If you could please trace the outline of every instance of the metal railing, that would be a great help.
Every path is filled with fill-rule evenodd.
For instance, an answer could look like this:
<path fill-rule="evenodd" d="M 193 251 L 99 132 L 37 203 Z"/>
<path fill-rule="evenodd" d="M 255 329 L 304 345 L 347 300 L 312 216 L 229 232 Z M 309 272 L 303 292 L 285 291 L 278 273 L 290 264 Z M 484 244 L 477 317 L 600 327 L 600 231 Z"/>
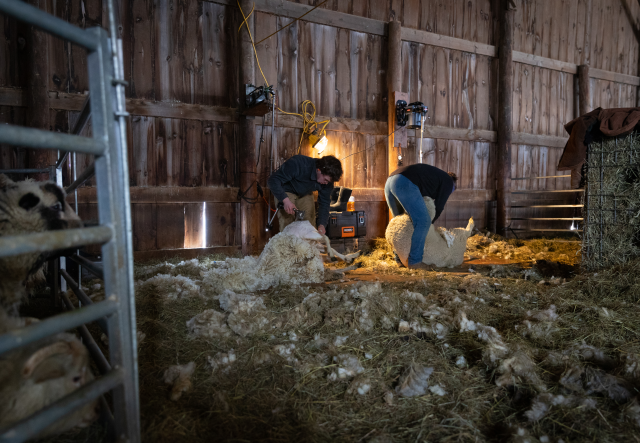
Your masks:
<path fill-rule="evenodd" d="M 79 407 L 100 398 L 104 408 L 108 406 L 102 395 L 110 391 L 113 414 L 107 421 L 112 421 L 114 436 L 133 443 L 140 441 L 137 353 L 133 277 L 131 222 L 126 145 L 126 116 L 123 85 L 122 46 L 117 38 L 113 0 L 107 0 L 111 40 L 102 28 L 80 29 L 19 0 L 1 0 L 0 13 L 25 22 L 86 49 L 89 81 L 89 95 L 72 131 L 73 135 L 9 125 L 0 125 L 0 143 L 39 149 L 56 149 L 60 151 L 56 165 L 45 170 L 27 169 L 5 171 L 11 173 L 47 173 L 61 186 L 61 169 L 71 152 L 95 155 L 95 162 L 66 189 L 70 194 L 95 174 L 100 224 L 94 227 L 5 237 L 0 237 L 0 258 L 27 253 L 52 251 L 94 244 L 101 244 L 102 267 L 90 264 L 80 256 L 68 257 L 104 279 L 105 299 L 92 301 L 83 292 L 80 285 L 63 269 L 54 268 L 54 296 L 61 298 L 67 311 L 32 325 L 0 335 L 0 356 L 61 332 L 78 328 L 83 340 L 102 375 L 95 380 L 9 428 L 0 429 L 0 442 L 22 442 L 36 436 L 49 426 Z M 109 359 L 104 356 L 84 324 L 95 321 L 107 333 L 109 340 Z M 58 279 L 62 276 L 79 298 L 80 305 L 77 309 L 58 286 Z M 90 117 L 92 121 L 92 137 L 79 136 Z"/>
<path fill-rule="evenodd" d="M 517 239 L 517 232 L 572 232 L 578 234 L 583 231 L 580 229 L 573 229 L 573 222 L 579 222 L 583 221 L 583 217 L 510 217 L 510 221 L 572 221 L 572 228 L 513 228 L 510 223 L 507 229 L 511 231 Z M 526 195 L 539 194 L 544 195 L 551 194 L 584 193 L 584 189 L 569 189 L 567 190 L 521 190 L 511 191 L 510 194 L 521 195 Z M 509 205 L 511 209 L 518 208 L 536 208 L 540 209 L 559 208 L 569 208 L 580 209 L 584 206 L 581 204 L 516 204 Z M 568 175 L 539 176 L 510 178 L 513 181 L 563 178 L 572 177 L 569 173 Z"/>

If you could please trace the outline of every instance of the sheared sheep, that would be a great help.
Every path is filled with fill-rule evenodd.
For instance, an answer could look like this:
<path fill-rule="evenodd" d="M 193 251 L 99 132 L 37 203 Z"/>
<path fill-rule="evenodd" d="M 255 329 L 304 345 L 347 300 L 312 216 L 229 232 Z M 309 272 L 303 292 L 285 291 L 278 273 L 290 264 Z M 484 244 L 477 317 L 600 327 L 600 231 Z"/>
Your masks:
<path fill-rule="evenodd" d="M 78 217 L 65 201 L 65 192 L 53 182 L 37 182 L 30 180 L 15 182 L 9 179 L 6 175 L 0 174 L 0 236 L 8 236 L 81 227 L 82 223 Z M 0 259 L 0 273 L 3 277 L 0 281 L 0 306 L 14 310 L 26 294 L 25 283 L 27 279 L 38 271 L 44 262 L 49 258 L 51 254 L 32 253 Z"/>
<path fill-rule="evenodd" d="M 472 217 L 466 228 L 455 228 L 452 232 L 431 225 L 425 241 L 423 263 L 440 267 L 452 267 L 460 265 L 464 260 L 467 239 L 471 236 L 474 226 Z M 392 218 L 385 232 L 386 239 L 393 248 L 404 265 L 408 266 L 408 258 L 411 246 L 411 239 L 413 232 L 413 224 L 408 214 L 403 214 Z M 435 217 L 435 205 L 432 198 L 423 197 L 431 218 Z"/>
<path fill-rule="evenodd" d="M 78 389 L 93 379 L 89 366 L 88 352 L 83 344 L 73 334 L 61 333 L 45 340 L 3 355 L 0 364 L 0 428 L 7 428 Z M 67 431 L 75 427 L 86 427 L 98 417 L 96 400 L 74 411 L 47 428 L 37 436 L 40 438 Z"/>

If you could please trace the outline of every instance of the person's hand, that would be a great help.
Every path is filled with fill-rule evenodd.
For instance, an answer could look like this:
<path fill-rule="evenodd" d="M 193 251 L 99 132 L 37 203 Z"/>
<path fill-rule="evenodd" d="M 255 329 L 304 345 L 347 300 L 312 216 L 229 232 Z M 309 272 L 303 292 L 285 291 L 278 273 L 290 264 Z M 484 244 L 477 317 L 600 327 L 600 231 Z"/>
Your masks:
<path fill-rule="evenodd" d="M 326 230 L 324 226 L 325 225 L 319 225 L 317 229 L 320 234 L 322 235 L 326 235 Z"/>
<path fill-rule="evenodd" d="M 284 209 L 288 214 L 292 215 L 294 214 L 294 210 L 297 210 L 297 207 L 291 201 L 288 197 L 283 200 Z"/>

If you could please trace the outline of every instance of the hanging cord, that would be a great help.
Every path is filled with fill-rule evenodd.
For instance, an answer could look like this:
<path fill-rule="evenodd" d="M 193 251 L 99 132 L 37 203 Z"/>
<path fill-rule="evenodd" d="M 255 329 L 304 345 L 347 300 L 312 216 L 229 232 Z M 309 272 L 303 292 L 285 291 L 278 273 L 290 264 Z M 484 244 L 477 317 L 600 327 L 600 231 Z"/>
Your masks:
<path fill-rule="evenodd" d="M 312 12 L 316 9 L 321 6 L 329 0 L 325 0 L 301 16 L 297 18 L 293 21 L 275 32 L 266 37 L 257 43 L 258 44 L 259 44 L 276 34 L 285 29 L 308 14 Z"/>
<path fill-rule="evenodd" d="M 303 120 L 303 128 L 300 139 L 297 153 L 299 154 L 301 149 L 301 144 L 304 134 L 312 134 L 317 129 L 319 125 L 322 125 L 321 129 L 317 132 L 322 133 L 330 121 L 331 120 L 326 120 L 318 122 L 315 121 L 316 113 L 316 108 L 311 100 L 304 100 L 301 105 L 301 114 L 288 112 L 284 111 L 278 107 L 277 110 L 284 114 L 291 115 L 295 115 L 301 117 Z M 308 106 L 311 106 L 312 112 L 308 112 Z"/>
<path fill-rule="evenodd" d="M 256 169 L 260 161 L 261 147 L 261 146 L 264 141 L 264 136 L 263 138 L 265 123 L 265 119 L 266 113 L 264 116 L 263 114 L 262 130 L 261 128 L 260 142 L 258 148 L 257 160 L 256 167 Z"/>
<path fill-rule="evenodd" d="M 375 145 L 379 142 L 374 142 L 374 145 L 369 147 L 365 149 L 348 155 L 341 159 L 339 160 L 341 161 L 346 159 L 347 158 L 352 156 L 375 148 Z M 399 127 L 390 134 L 387 135 L 383 140 L 383 141 L 387 139 L 397 131 L 401 129 L 406 129 L 406 127 Z"/>
<path fill-rule="evenodd" d="M 238 30 L 239 33 L 243 25 L 245 25 L 249 34 L 251 42 L 259 69 L 262 75 L 264 80 L 267 87 L 270 86 L 261 68 L 258 57 L 253 38 L 247 21 L 248 19 L 254 11 L 255 7 L 255 2 L 249 14 L 246 17 L 240 5 L 239 0 L 237 0 L 238 6 L 244 19 Z"/>
<path fill-rule="evenodd" d="M 261 196 L 263 196 L 262 189 L 257 181 L 258 180 L 254 180 L 247 188 L 243 193 L 239 188 L 237 196 L 238 200 L 243 200 L 249 204 L 253 205 L 258 202 Z M 249 197 L 246 195 L 250 190 L 255 183 L 257 186 L 257 191 L 258 195 L 255 197 Z"/>

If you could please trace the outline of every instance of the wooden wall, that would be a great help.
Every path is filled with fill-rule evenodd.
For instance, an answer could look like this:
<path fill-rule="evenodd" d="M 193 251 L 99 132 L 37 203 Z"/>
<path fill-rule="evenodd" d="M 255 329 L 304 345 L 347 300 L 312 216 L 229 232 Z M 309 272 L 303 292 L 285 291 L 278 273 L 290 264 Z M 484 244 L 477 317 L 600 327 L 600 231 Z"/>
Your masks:
<path fill-rule="evenodd" d="M 384 21 L 399 20 L 405 29 L 440 35 L 435 41 L 405 38 L 402 44 L 402 90 L 429 106 L 427 129 L 454 129 L 459 132 L 428 132 L 422 142 L 425 162 L 459 174 L 458 193 L 453 195 L 438 223 L 450 227 L 463 225 L 473 215 L 479 228 L 490 224 L 495 185 L 495 139 L 490 138 L 496 129 L 497 60 L 491 50 L 496 44 L 496 0 L 445 2 L 433 0 L 330 0 L 319 8 L 327 13 L 319 19 L 311 14 L 256 47 L 264 77 L 277 90 L 280 109 L 298 113 L 300 101 L 313 100 L 319 116 L 332 118 L 328 131 L 329 145 L 325 152 L 344 159 L 345 175 L 340 185 L 377 190 L 372 193 L 360 192 L 355 208 L 368 210 L 371 237 L 384 235 L 387 213 L 382 191 L 387 175 L 387 44 Z M 239 203 L 227 194 L 221 200 L 216 193 L 193 193 L 180 200 L 172 197 L 178 188 L 229 189 L 232 195 L 239 184 L 237 119 L 234 113 L 238 103 L 237 33 L 241 17 L 235 1 L 119 0 L 118 4 L 125 58 L 126 95 L 132 107 L 128 130 L 131 187 L 138 189 L 161 188 L 154 200 L 133 198 L 141 193 L 132 191 L 135 250 L 144 251 L 185 248 L 239 247 Z M 588 56 L 592 68 L 632 76 L 628 82 L 592 77 L 592 108 L 636 106 L 639 44 L 634 33 L 640 14 L 640 6 L 631 0 L 516 0 L 514 50 L 551 60 L 543 63 L 514 62 L 513 129 L 518 133 L 555 138 L 554 144 L 514 144 L 512 151 L 512 176 L 563 175 L 555 170 L 562 149 L 556 140 L 565 136 L 563 126 L 577 115 L 577 78 L 567 66 L 583 63 Z M 82 51 L 52 36 L 49 43 L 50 91 L 55 92 L 51 113 L 52 129 L 66 132 L 75 119 L 81 98 L 68 105 L 69 94 L 82 94 L 87 88 L 86 64 Z M 0 45 L 0 122 L 23 124 L 25 109 L 8 97 L 24 85 L 25 26 L 2 16 L 0 26 L 4 38 Z M 302 123 L 296 117 L 278 115 L 273 133 L 270 119 L 256 119 L 256 143 L 258 151 L 258 181 L 264 186 L 271 171 L 298 151 Z M 255 42 L 291 23 L 302 5 L 315 5 L 317 1 L 280 2 L 256 0 Z M 107 26 L 106 5 L 100 0 L 55 2 L 54 14 L 80 27 Z M 0 147 L 0 168 L 27 166 L 22 148 Z M 568 179 L 549 179 L 532 182 L 514 182 L 513 189 L 568 189 Z M 403 153 L 405 165 L 417 162 L 420 136 L 409 130 Z M 89 218 L 95 211 L 90 191 L 82 189 L 81 211 Z M 537 214 L 542 211 L 513 209 L 513 216 Z M 83 169 L 92 159 L 77 156 L 78 170 Z M 590 30 L 586 29 L 587 4 L 592 3 Z M 318 156 L 304 141 L 299 152 Z M 589 30 L 591 43 L 588 55 L 583 48 Z M 256 66 L 256 84 L 264 84 L 260 69 Z M 203 213 L 209 227 L 205 236 L 201 231 Z M 266 222 L 266 206 L 260 202 L 262 210 L 260 224 Z M 68 181 L 72 174 L 71 166 L 64 170 Z M 330 11 L 349 14 L 331 17 Z"/>

